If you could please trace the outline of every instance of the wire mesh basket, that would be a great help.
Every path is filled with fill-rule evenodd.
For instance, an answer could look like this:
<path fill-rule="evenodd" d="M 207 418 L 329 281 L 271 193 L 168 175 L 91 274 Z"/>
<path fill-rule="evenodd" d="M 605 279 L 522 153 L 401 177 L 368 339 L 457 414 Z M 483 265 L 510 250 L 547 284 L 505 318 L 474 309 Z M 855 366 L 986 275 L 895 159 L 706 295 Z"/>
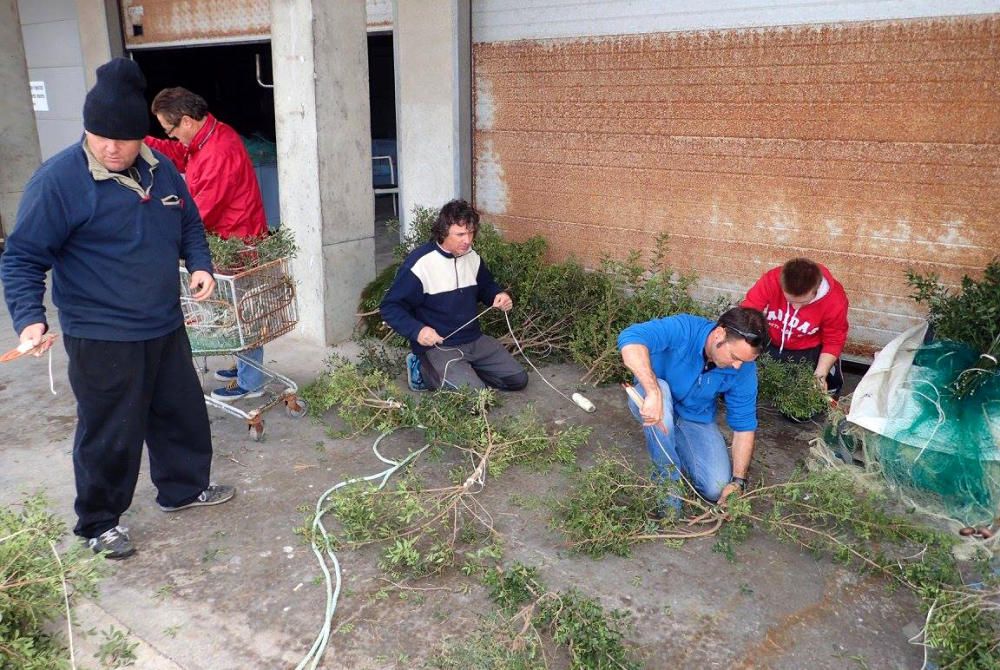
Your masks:
<path fill-rule="evenodd" d="M 231 354 L 258 347 L 292 330 L 297 322 L 295 285 L 289 272 L 287 258 L 282 258 L 229 275 L 220 273 L 215 276 L 217 283 L 213 296 L 201 301 L 195 301 L 189 288 L 190 276 L 186 268 L 180 267 L 181 304 L 185 323 L 193 354 Z"/>

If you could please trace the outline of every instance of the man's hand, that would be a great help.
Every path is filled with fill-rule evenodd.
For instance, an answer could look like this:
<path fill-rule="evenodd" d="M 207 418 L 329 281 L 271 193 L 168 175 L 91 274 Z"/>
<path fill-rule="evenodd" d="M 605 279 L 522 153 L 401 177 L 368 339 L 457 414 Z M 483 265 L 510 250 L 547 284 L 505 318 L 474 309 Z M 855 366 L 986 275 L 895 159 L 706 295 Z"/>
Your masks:
<path fill-rule="evenodd" d="M 734 493 L 739 497 L 742 493 L 742 488 L 737 482 L 729 482 L 723 489 L 717 502 L 720 507 L 726 507 L 727 505 L 729 496 Z"/>
<path fill-rule="evenodd" d="M 194 300 L 199 301 L 206 299 L 212 294 L 216 283 L 214 278 L 211 273 L 203 270 L 197 270 L 191 274 L 189 286 Z"/>
<path fill-rule="evenodd" d="M 427 347 L 435 346 L 444 342 L 444 339 L 439 335 L 435 329 L 429 326 L 424 326 L 418 334 L 417 341 L 420 345 Z"/>
<path fill-rule="evenodd" d="M 48 329 L 46 323 L 36 323 L 26 326 L 20 333 L 19 340 L 21 344 L 30 343 L 32 347 L 38 347 L 32 354 L 38 358 L 52 346 L 54 339 L 49 339 L 42 342 L 42 337 Z"/>
<path fill-rule="evenodd" d="M 644 426 L 657 427 L 666 435 L 667 429 L 663 421 L 663 400 L 657 385 L 656 390 L 647 393 L 640 408 L 640 416 L 642 417 Z"/>
<path fill-rule="evenodd" d="M 821 374 L 817 372 L 814 374 L 814 378 L 818 387 L 824 392 L 828 392 L 827 378 L 827 374 Z"/>
<path fill-rule="evenodd" d="M 492 306 L 506 312 L 510 310 L 513 305 L 511 297 L 505 292 L 501 292 L 496 295 Z"/>

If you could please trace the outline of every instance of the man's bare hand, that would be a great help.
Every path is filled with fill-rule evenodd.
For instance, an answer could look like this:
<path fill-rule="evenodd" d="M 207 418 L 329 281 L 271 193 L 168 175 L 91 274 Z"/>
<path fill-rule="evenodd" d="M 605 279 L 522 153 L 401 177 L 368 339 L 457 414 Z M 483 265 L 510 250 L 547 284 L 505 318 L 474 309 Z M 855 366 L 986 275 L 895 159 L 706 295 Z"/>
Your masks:
<path fill-rule="evenodd" d="M 496 295 L 492 306 L 506 312 L 510 310 L 513 305 L 511 297 L 505 292 L 501 292 Z"/>
<path fill-rule="evenodd" d="M 189 286 L 192 296 L 195 301 L 200 301 L 209 297 L 212 293 L 215 287 L 216 282 L 211 273 L 203 270 L 198 270 L 191 274 Z"/>
<path fill-rule="evenodd" d="M 663 422 L 663 401 L 658 388 L 656 392 L 647 393 L 640 408 L 640 416 L 642 417 L 644 426 L 658 427 L 665 435 L 668 430 Z"/>
<path fill-rule="evenodd" d="M 817 386 L 824 392 L 828 391 L 827 379 L 827 375 L 825 374 L 816 373 L 814 376 Z"/>
<path fill-rule="evenodd" d="M 443 343 L 444 339 L 439 335 L 435 329 L 429 326 L 424 326 L 418 334 L 417 341 L 421 346 L 430 347 Z"/>
<path fill-rule="evenodd" d="M 735 482 L 729 482 L 723 489 L 718 500 L 718 505 L 721 507 L 726 507 L 728 502 L 729 496 L 734 493 L 738 496 L 741 496 L 742 490 L 739 484 Z"/>
<path fill-rule="evenodd" d="M 33 353 L 34 356 L 39 357 L 51 347 L 54 341 L 53 338 L 43 341 L 42 337 L 48 329 L 45 323 L 36 323 L 26 326 L 20 333 L 19 340 L 21 344 L 30 343 L 32 347 L 38 347 Z"/>

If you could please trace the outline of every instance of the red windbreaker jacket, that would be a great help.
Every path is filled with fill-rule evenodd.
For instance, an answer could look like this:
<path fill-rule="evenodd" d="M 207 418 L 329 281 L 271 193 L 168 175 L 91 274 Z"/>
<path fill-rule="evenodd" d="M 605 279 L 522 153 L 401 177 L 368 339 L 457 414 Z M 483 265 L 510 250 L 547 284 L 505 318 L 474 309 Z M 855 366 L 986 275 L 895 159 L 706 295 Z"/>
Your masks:
<path fill-rule="evenodd" d="M 146 144 L 167 156 L 186 177 L 186 182 L 203 220 L 206 231 L 224 238 L 237 237 L 248 241 L 262 236 L 268 231 L 261 193 L 251 161 L 242 140 L 232 127 L 207 114 L 206 122 L 187 148 L 178 141 L 146 137 Z"/>
<path fill-rule="evenodd" d="M 807 349 L 822 345 L 821 352 L 839 357 L 846 341 L 849 326 L 847 317 L 849 302 L 843 287 L 824 265 L 819 265 L 823 278 L 814 300 L 797 310 L 790 307 L 784 296 L 780 282 L 781 266 L 774 268 L 765 273 L 750 289 L 741 305 L 763 311 L 767 319 L 772 345 L 779 349 L 798 350 Z"/>

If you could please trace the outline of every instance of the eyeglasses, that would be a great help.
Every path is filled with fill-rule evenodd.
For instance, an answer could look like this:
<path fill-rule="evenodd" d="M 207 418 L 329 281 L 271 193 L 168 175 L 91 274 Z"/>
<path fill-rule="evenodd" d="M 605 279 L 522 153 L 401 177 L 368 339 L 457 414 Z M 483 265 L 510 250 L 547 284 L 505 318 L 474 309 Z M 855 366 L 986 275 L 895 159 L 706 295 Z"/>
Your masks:
<path fill-rule="evenodd" d="M 173 133 L 180 124 L 180 120 L 178 122 L 174 124 L 168 129 L 164 131 L 167 137 L 171 138 Z"/>
<path fill-rule="evenodd" d="M 725 324 L 719 324 L 725 329 L 740 335 L 750 346 L 757 348 L 763 348 L 768 346 L 770 339 L 768 334 L 761 335 L 757 333 L 752 333 L 741 330 L 731 325 Z"/>

